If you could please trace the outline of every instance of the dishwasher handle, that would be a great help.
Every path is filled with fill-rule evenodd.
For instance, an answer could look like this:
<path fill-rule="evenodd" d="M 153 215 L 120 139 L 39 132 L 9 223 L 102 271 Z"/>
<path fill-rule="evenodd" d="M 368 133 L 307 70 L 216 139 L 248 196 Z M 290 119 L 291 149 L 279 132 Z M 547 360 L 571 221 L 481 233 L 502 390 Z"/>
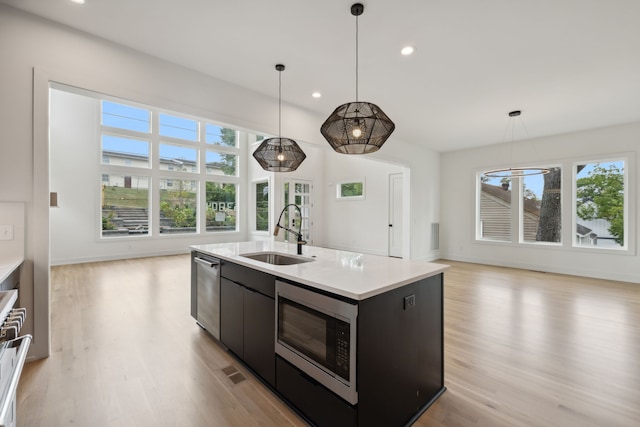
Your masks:
<path fill-rule="evenodd" d="M 217 260 L 209 260 L 196 257 L 195 256 L 194 261 L 204 266 L 209 268 L 213 268 L 220 265 L 220 262 Z"/>

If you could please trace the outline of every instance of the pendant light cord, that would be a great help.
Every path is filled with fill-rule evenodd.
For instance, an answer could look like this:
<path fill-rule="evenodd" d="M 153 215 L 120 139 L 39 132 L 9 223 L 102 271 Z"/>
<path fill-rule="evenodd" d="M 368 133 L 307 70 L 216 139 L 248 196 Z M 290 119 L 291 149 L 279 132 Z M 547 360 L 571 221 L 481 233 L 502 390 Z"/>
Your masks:
<path fill-rule="evenodd" d="M 279 71 L 279 132 L 278 136 L 281 140 L 281 75 L 282 71 Z"/>
<path fill-rule="evenodd" d="M 359 99 L 358 96 L 358 70 L 359 66 L 358 55 L 358 15 L 356 15 L 356 32 L 355 37 L 356 57 L 355 65 L 356 71 L 356 101 L 357 103 Z"/>

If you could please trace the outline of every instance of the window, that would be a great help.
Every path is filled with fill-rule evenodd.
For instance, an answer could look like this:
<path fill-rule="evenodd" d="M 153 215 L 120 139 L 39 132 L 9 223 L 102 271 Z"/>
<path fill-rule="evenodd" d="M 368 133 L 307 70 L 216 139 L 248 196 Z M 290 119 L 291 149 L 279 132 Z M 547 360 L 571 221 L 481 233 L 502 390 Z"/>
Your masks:
<path fill-rule="evenodd" d="M 163 178 L 159 179 L 160 189 L 160 233 L 195 233 L 197 222 L 197 182 L 189 180 L 175 180 Z"/>
<path fill-rule="evenodd" d="M 551 171 L 544 175 L 515 176 L 498 178 L 479 174 L 479 185 L 478 218 L 476 235 L 479 240 L 506 242 L 511 242 L 513 238 L 512 232 L 518 230 L 519 242 L 533 244 L 561 243 L 562 220 L 561 187 L 562 171 L 561 167 L 545 167 Z M 518 221 L 514 224 L 514 212 L 518 213 Z"/>
<path fill-rule="evenodd" d="M 194 120 L 178 117 L 161 113 L 159 115 L 159 131 L 161 136 L 170 137 L 191 141 L 198 141 L 198 122 Z"/>
<path fill-rule="evenodd" d="M 102 164 L 125 165 L 128 159 L 133 167 L 149 168 L 149 155 L 150 145 L 149 141 L 130 138 L 106 134 L 102 134 Z"/>
<path fill-rule="evenodd" d="M 144 109 L 118 103 L 102 100 L 102 118 L 101 122 L 103 126 L 113 127 L 132 131 L 150 133 L 151 114 L 149 110 Z"/>
<path fill-rule="evenodd" d="M 580 247 L 606 249 L 626 249 L 625 235 L 628 228 L 626 210 L 627 212 L 627 192 L 625 184 L 625 163 L 624 159 L 610 161 L 592 162 L 582 162 L 575 165 L 574 175 L 575 187 L 575 237 L 574 246 Z"/>
<path fill-rule="evenodd" d="M 256 231 L 269 231 L 269 188 L 268 181 L 263 181 L 255 183 L 255 200 L 256 222 L 255 227 Z"/>
<path fill-rule="evenodd" d="M 476 240 L 526 244 L 553 245 L 588 249 L 611 250 L 628 250 L 632 247 L 628 241 L 630 224 L 628 220 L 631 207 L 628 201 L 627 174 L 629 156 L 592 161 L 567 162 L 563 165 L 546 166 L 551 171 L 546 175 L 516 176 L 509 178 L 490 178 L 478 172 L 476 231 Z M 572 215 L 568 218 L 563 217 L 563 201 L 569 194 L 573 200 Z M 563 186 L 563 170 L 573 177 L 573 186 Z"/>
<path fill-rule="evenodd" d="M 227 146 L 232 147 L 237 147 L 237 131 L 232 129 L 226 128 L 216 125 L 211 124 L 207 124 L 205 128 L 206 138 L 206 144 L 214 144 Z"/>
<path fill-rule="evenodd" d="M 206 174 L 218 175 L 237 176 L 237 171 L 236 167 L 237 161 L 237 155 L 218 151 L 206 150 Z"/>
<path fill-rule="evenodd" d="M 161 170 L 174 170 L 184 172 L 194 172 L 197 167 L 197 148 L 190 148 L 176 145 L 161 143 L 159 147 L 160 162 L 159 166 Z"/>
<path fill-rule="evenodd" d="M 149 222 L 149 178 L 141 176 L 130 176 L 115 174 L 102 174 L 101 198 L 102 202 L 102 237 L 109 237 L 148 234 Z"/>
<path fill-rule="evenodd" d="M 506 178 L 489 178 L 479 174 L 480 182 L 478 209 L 477 238 L 481 240 L 501 241 L 506 242 L 511 241 L 511 199 L 512 195 L 511 186 L 511 180 Z"/>
<path fill-rule="evenodd" d="M 116 236 L 163 235 L 228 231 L 237 231 L 237 192 L 239 183 L 238 168 L 240 150 L 238 146 L 239 130 L 211 124 L 198 119 L 159 111 L 153 108 L 101 100 L 101 181 L 102 237 L 109 238 Z M 154 211 L 159 219 L 158 224 L 150 224 Z M 150 125 L 157 121 L 157 126 Z"/>
<path fill-rule="evenodd" d="M 236 231 L 236 209 L 237 201 L 236 196 L 237 192 L 237 188 L 236 184 L 230 183 L 206 182 L 206 200 L 207 204 L 206 217 L 206 228 L 208 232 L 232 231 Z"/>
<path fill-rule="evenodd" d="M 364 179 L 358 179 L 356 180 L 339 182 L 336 187 L 336 197 L 339 199 L 364 199 L 365 192 L 365 186 Z"/>
<path fill-rule="evenodd" d="M 530 243 L 560 243 L 562 228 L 562 195 L 561 191 L 562 171 L 560 167 L 551 167 L 548 174 L 527 176 L 522 177 L 522 201 L 520 209 L 520 241 Z"/>

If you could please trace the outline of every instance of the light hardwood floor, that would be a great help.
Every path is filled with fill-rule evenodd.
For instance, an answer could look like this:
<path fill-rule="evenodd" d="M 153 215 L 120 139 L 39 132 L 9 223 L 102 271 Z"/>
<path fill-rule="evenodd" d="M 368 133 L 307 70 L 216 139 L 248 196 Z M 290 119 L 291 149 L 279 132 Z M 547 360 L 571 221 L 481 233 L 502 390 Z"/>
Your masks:
<path fill-rule="evenodd" d="M 25 365 L 18 393 L 18 417 L 21 426 L 305 426 L 304 422 L 195 324 L 189 313 L 189 259 L 188 255 L 52 267 L 52 356 Z M 445 383 L 448 391 L 417 421 L 415 426 L 640 426 L 640 285 L 444 261 L 453 267 L 445 273 Z M 247 379 L 237 383 L 222 370 L 231 366 Z"/>

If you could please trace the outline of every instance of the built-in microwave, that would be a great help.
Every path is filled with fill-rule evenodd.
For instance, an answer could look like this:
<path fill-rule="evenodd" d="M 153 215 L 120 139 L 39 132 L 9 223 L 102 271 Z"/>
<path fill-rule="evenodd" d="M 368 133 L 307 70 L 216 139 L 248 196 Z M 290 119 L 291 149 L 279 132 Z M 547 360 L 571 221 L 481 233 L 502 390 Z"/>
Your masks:
<path fill-rule="evenodd" d="M 276 280 L 276 323 L 275 346 L 276 353 L 315 380 L 354 406 L 358 399 L 356 383 L 356 341 L 358 305 L 354 302 L 350 302 L 329 296 L 299 286 Z"/>

